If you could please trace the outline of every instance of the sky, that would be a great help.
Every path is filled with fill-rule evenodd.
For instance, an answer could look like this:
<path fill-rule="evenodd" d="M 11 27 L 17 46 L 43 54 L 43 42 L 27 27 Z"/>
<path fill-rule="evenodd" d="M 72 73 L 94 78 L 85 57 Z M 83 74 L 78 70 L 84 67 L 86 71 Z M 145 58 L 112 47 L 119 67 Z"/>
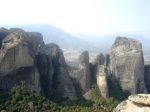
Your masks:
<path fill-rule="evenodd" d="M 43 23 L 47 23 L 53 25 L 62 29 L 70 33 L 76 33 L 96 35 L 108 35 L 118 33 L 131 33 L 140 34 L 148 38 L 150 38 L 150 0 L 1 0 L 0 5 L 0 24 L 10 24 L 8 25 L 16 24 L 20 24 Z"/>

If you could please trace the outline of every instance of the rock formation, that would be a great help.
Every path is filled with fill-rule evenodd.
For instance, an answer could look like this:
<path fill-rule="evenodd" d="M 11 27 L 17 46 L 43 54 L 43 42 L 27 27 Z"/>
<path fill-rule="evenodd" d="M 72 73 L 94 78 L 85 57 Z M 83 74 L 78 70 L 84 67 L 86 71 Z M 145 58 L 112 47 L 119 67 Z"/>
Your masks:
<path fill-rule="evenodd" d="M 145 73 L 145 84 L 148 91 L 150 94 L 150 65 L 145 65 L 144 69 Z"/>
<path fill-rule="evenodd" d="M 128 100 L 126 100 L 119 104 L 113 111 L 114 112 L 150 112 L 150 95 L 148 94 L 134 94 L 136 95 L 132 95 L 128 97 Z"/>
<path fill-rule="evenodd" d="M 79 62 L 80 62 L 78 74 L 77 80 L 79 83 L 82 89 L 82 93 L 84 94 L 90 90 L 91 86 L 91 77 L 89 65 L 89 55 L 88 51 L 84 51 L 79 57 Z"/>
<path fill-rule="evenodd" d="M 13 28 L 9 30 L 2 28 L 0 30 L 0 41 L 1 45 L 0 56 L 0 90 L 7 90 L 18 84 L 24 83 L 27 88 L 31 90 L 38 92 L 36 93 L 41 93 L 47 97 L 53 96 L 61 98 L 67 97 L 71 100 L 77 99 L 76 98 L 76 96 L 74 87 L 68 73 L 67 67 L 63 53 L 60 49 L 58 45 L 54 44 L 45 45 L 43 41 L 43 38 L 41 34 L 36 32 L 26 32 L 21 29 L 15 28 Z"/>
<path fill-rule="evenodd" d="M 51 44 L 46 45 L 46 49 L 47 55 L 49 58 L 50 56 L 52 60 L 52 64 L 54 68 L 54 73 L 52 77 L 52 79 L 53 85 L 52 83 L 53 95 L 55 95 L 57 97 L 61 97 L 59 96 L 65 97 L 69 97 L 69 99 L 74 100 L 76 99 L 75 90 L 71 79 L 69 75 L 69 73 L 67 69 L 67 67 L 64 56 L 62 51 L 59 47 L 59 46 L 53 43 Z"/>
<path fill-rule="evenodd" d="M 5 37 L 11 33 L 10 31 L 4 28 L 0 28 L 0 49 L 2 46 L 2 41 Z"/>
<path fill-rule="evenodd" d="M 123 91 L 125 91 L 127 95 L 139 93 L 145 93 L 147 92 L 144 81 L 144 62 L 142 50 L 142 46 L 140 42 L 134 39 L 122 37 L 117 37 L 114 44 L 113 45 L 111 49 L 110 58 L 110 67 L 112 72 L 112 76 L 116 78 L 119 82 L 121 87 L 122 87 Z"/>
<path fill-rule="evenodd" d="M 38 44 L 41 42 L 42 38 L 42 37 L 39 33 L 35 33 L 36 36 L 32 38 L 31 39 L 30 33 L 27 33 L 23 31 L 17 31 L 19 30 L 14 31 L 8 30 L 5 29 L 5 32 L 9 32 L 9 34 L 7 33 L 9 35 L 4 35 L 7 37 L 2 37 L 3 39 L 2 43 L 2 47 L 0 51 L 0 89 L 5 90 L 7 90 L 11 88 L 17 84 L 24 83 L 27 88 L 36 92 L 39 93 L 41 92 L 40 79 L 40 75 L 36 66 L 35 56 L 36 52 L 37 47 L 38 49 Z M 37 35 L 39 39 L 39 41 L 36 37 Z M 35 42 L 34 44 L 32 43 Z M 38 42 L 36 41 L 38 40 Z M 32 46 L 33 45 L 35 46 Z"/>
<path fill-rule="evenodd" d="M 108 63 L 109 63 L 108 60 L 108 56 L 106 55 L 105 57 L 101 52 L 96 58 L 94 61 L 94 69 L 95 71 L 94 72 L 96 77 L 97 83 L 98 86 L 100 90 L 102 95 L 104 98 L 108 98 L 109 97 L 108 88 L 107 81 L 107 77 L 109 72 L 107 71 L 109 70 Z"/>

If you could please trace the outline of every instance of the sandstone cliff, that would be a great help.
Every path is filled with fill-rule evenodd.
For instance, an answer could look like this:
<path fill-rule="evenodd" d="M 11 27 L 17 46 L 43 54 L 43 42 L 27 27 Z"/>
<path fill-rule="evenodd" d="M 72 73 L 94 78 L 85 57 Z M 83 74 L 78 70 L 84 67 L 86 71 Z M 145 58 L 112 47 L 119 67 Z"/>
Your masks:
<path fill-rule="evenodd" d="M 114 44 L 113 45 L 111 49 L 110 58 L 110 67 L 112 72 L 112 76 L 116 78 L 119 81 L 120 85 L 124 91 L 125 91 L 127 95 L 139 93 L 146 93 L 147 91 L 145 87 L 144 78 L 144 62 L 142 50 L 142 46 L 140 42 L 134 39 L 122 37 L 117 37 Z"/>
<path fill-rule="evenodd" d="M 132 95 L 128 97 L 128 99 L 119 104 L 113 111 L 114 112 L 150 112 L 150 95 L 148 94 L 134 94 L 136 95 Z"/>

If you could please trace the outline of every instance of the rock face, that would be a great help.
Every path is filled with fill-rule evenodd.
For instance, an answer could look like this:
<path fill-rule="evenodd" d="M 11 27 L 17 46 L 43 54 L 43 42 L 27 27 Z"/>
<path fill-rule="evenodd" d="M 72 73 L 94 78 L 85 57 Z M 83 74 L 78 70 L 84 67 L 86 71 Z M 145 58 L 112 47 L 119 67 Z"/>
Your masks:
<path fill-rule="evenodd" d="M 144 69 L 145 73 L 145 81 L 146 87 L 149 93 L 150 93 L 150 65 L 145 65 Z"/>
<path fill-rule="evenodd" d="M 109 96 L 108 90 L 107 77 L 109 72 L 107 71 L 109 70 L 108 63 L 109 63 L 107 57 L 108 59 L 107 54 L 105 57 L 101 52 L 96 58 L 94 61 L 94 68 L 95 72 L 94 72 L 96 75 L 97 84 L 100 90 L 102 95 L 104 98 L 108 98 Z"/>
<path fill-rule="evenodd" d="M 9 35 L 4 35 L 7 37 L 1 37 L 4 38 L 2 42 L 2 47 L 0 51 L 0 89 L 5 90 L 7 90 L 11 88 L 17 84 L 24 83 L 27 88 L 36 92 L 39 93 L 41 92 L 40 79 L 40 75 L 36 66 L 35 56 L 38 48 L 38 44 L 42 41 L 42 35 L 41 35 L 38 33 L 33 33 L 37 36 L 33 36 L 32 34 L 24 32 L 25 31 L 17 31 L 19 30 L 13 31 L 10 30 L 6 31 L 5 29 L 5 32 L 9 32 L 9 34 L 7 33 Z M 35 37 L 39 36 L 38 37 L 38 38 Z M 33 38 L 30 37 L 32 36 Z M 33 43 L 34 42 L 36 43 Z"/>
<path fill-rule="evenodd" d="M 150 95 L 148 94 L 134 94 L 136 95 L 132 95 L 128 97 L 128 100 L 124 101 L 117 106 L 113 111 L 114 112 L 150 112 Z"/>
<path fill-rule="evenodd" d="M 4 28 L 0 28 L 0 49 L 2 46 L 2 41 L 5 37 L 11 33 L 10 31 Z"/>
<path fill-rule="evenodd" d="M 123 91 L 125 91 L 127 95 L 139 93 L 145 93 L 147 92 L 144 81 L 144 61 L 143 56 L 141 43 L 139 41 L 129 38 L 121 37 L 117 37 L 114 44 L 113 45 L 111 49 L 110 58 L 110 67 L 112 72 L 112 76 L 116 78 L 119 82 L 121 87 L 122 87 Z"/>
<path fill-rule="evenodd" d="M 43 41 L 43 38 L 41 34 L 36 32 L 26 32 L 21 29 L 15 28 L 13 28 L 9 30 L 3 28 L 1 29 L 0 30 L 0 41 L 1 45 L 0 56 L 0 90 L 8 90 L 12 88 L 14 86 L 18 84 L 24 83 L 27 88 L 42 94 L 47 97 L 53 97 L 62 98 L 67 97 L 71 100 L 75 100 L 76 98 L 75 90 L 72 82 L 69 76 L 65 59 L 61 50 L 58 45 L 54 44 L 45 45 Z"/>
<path fill-rule="evenodd" d="M 90 90 L 91 86 L 91 77 L 89 65 L 89 55 L 88 51 L 84 51 L 79 57 L 79 62 L 80 62 L 78 75 L 77 80 L 79 83 L 82 90 L 83 95 L 84 94 Z"/>
<path fill-rule="evenodd" d="M 48 44 L 46 47 L 47 56 L 50 57 L 51 57 L 52 63 L 54 69 L 54 73 L 52 77 L 52 87 L 53 93 L 51 93 L 57 97 L 61 97 L 59 96 L 65 97 L 69 97 L 69 99 L 74 100 L 76 99 L 76 96 L 74 87 L 71 79 L 68 72 L 67 67 L 64 56 L 62 51 L 59 47 L 58 45 L 51 43 L 53 44 Z"/>

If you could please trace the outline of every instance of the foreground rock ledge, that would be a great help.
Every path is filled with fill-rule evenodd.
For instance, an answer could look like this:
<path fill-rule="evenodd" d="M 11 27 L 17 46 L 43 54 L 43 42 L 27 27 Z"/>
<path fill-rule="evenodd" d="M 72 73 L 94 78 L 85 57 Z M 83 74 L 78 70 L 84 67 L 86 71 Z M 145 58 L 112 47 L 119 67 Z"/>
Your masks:
<path fill-rule="evenodd" d="M 114 112 L 150 112 L 150 94 L 134 94 L 136 95 L 132 95 L 128 97 L 128 99 L 120 103 L 113 111 Z"/>

